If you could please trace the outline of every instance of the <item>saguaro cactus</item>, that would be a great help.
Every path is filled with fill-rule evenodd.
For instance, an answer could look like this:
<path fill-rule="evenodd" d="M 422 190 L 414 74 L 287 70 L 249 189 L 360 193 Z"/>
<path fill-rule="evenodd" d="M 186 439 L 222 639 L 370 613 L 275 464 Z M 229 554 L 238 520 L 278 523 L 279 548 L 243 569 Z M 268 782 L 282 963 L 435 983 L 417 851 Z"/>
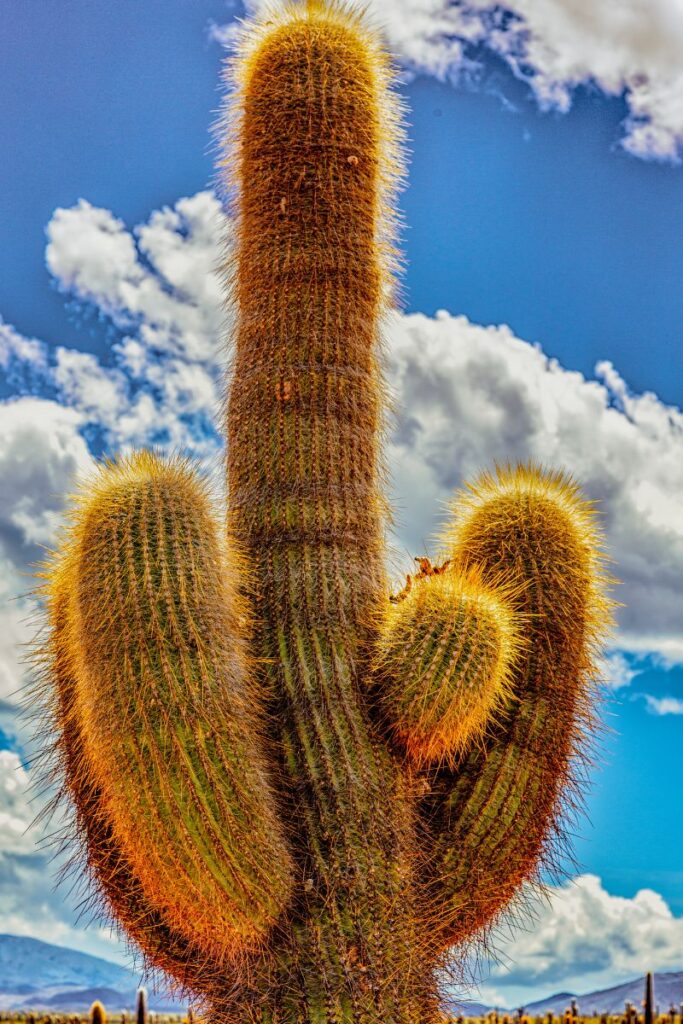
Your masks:
<path fill-rule="evenodd" d="M 457 500 L 443 538 L 444 563 L 434 568 L 425 558 L 402 592 L 392 596 L 382 563 L 386 518 L 380 445 L 384 403 L 379 344 L 381 318 L 392 300 L 394 190 L 402 174 L 400 116 L 390 66 L 375 32 L 346 7 L 310 2 L 246 27 L 234 69 L 236 87 L 226 115 L 230 179 L 235 186 L 236 254 L 225 271 L 238 311 L 227 408 L 228 527 L 223 536 L 203 482 L 190 465 L 144 453 L 105 464 L 79 494 L 65 542 L 48 569 L 49 638 L 44 651 L 59 770 L 96 889 L 107 908 L 149 960 L 210 1005 L 215 1018 L 267 1022 L 421 1022 L 436 1018 L 437 977 L 447 951 L 493 923 L 548 852 L 588 718 L 594 651 L 608 618 L 598 534 L 590 507 L 563 475 L 521 466 L 484 477 Z"/>

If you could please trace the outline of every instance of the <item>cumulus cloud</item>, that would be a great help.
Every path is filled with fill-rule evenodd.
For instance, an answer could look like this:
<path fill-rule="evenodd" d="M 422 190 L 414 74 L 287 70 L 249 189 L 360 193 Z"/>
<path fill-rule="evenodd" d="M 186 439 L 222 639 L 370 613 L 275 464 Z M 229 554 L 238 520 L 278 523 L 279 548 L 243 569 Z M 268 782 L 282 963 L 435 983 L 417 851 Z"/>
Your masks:
<path fill-rule="evenodd" d="M 20 597 L 21 591 L 27 589 L 27 582 L 19 573 L 14 564 L 5 559 L 0 559 L 0 730 L 11 737 L 16 735 L 19 724 L 16 720 L 16 711 L 21 699 L 21 689 L 23 672 L 22 657 L 27 645 L 35 633 L 35 626 L 31 624 L 35 620 L 36 606 L 32 600 Z"/>
<path fill-rule="evenodd" d="M 623 147 L 638 157 L 677 161 L 683 151 L 683 8 L 678 0 L 516 0 L 502 4 L 484 0 L 370 0 L 368 7 L 386 33 L 391 50 L 412 71 L 455 80 L 477 68 L 472 59 L 472 44 L 487 47 L 507 63 L 515 75 L 527 82 L 542 109 L 569 110 L 576 86 L 590 84 L 610 96 L 624 96 L 629 111 L 624 123 Z M 234 24 L 213 30 L 228 46 L 235 36 Z M 246 0 L 247 11 L 254 14 L 267 9 L 269 0 Z"/>
<path fill-rule="evenodd" d="M 0 404 L 0 477 L 3 483 L 0 493 L 0 544 L 9 558 L 20 566 L 37 554 L 41 545 L 50 544 L 57 516 L 63 504 L 65 490 L 71 488 L 77 474 L 88 468 L 92 461 L 86 445 L 78 430 L 83 418 L 79 412 L 53 401 L 30 397 L 25 397 Z"/>
<path fill-rule="evenodd" d="M 0 594 L 0 712 L 12 711 L 20 702 L 25 646 L 35 633 L 36 601 L 26 595 L 32 588 L 31 565 L 42 558 L 45 547 L 50 545 L 61 516 L 65 495 L 72 491 L 76 479 L 92 465 L 92 459 L 79 430 L 83 418 L 77 411 L 49 400 L 26 397 L 0 404 Z M 8 721 L 3 714 L 3 725 Z"/>
<path fill-rule="evenodd" d="M 654 714 L 659 716 L 668 715 L 683 715 L 683 700 L 671 696 L 657 697 L 647 694 L 643 695 L 649 711 Z"/>
<path fill-rule="evenodd" d="M 396 414 L 389 452 L 397 517 L 396 572 L 410 556 L 426 550 L 452 491 L 495 460 L 533 460 L 570 471 L 599 504 L 617 574 L 622 579 L 619 646 L 633 653 L 653 652 L 672 662 L 683 661 L 683 526 L 678 508 L 683 484 L 683 415 L 651 394 L 633 395 L 611 362 L 599 363 L 594 380 L 567 369 L 504 327 L 482 327 L 442 311 L 432 318 L 419 314 L 393 316 L 387 327 L 387 368 Z M 92 355 L 59 348 L 51 363 L 51 381 L 59 398 L 87 422 L 102 428 L 108 448 L 153 444 L 167 448 L 183 448 L 203 457 L 217 453 L 221 441 L 214 425 L 225 355 L 226 311 L 221 307 L 220 264 L 222 239 L 229 238 L 230 227 L 212 194 L 202 192 L 152 215 L 147 223 L 130 233 L 112 214 L 83 204 L 56 213 L 49 227 L 48 262 L 62 289 L 92 303 L 123 330 L 113 350 L 113 365 L 103 365 Z M 623 686 L 627 664 L 611 662 L 611 677 Z"/>
<path fill-rule="evenodd" d="M 122 959 L 122 948 L 105 927 L 90 927 L 86 933 L 78 923 L 77 895 L 60 890 L 55 893 L 54 880 L 55 866 L 50 864 L 50 854 L 39 845 L 43 838 L 41 830 L 34 822 L 36 811 L 29 774 L 16 753 L 0 750 L 0 833 L 2 837 L 0 848 L 0 915 L 4 932 L 34 937 L 112 959 Z"/>
<path fill-rule="evenodd" d="M 227 324 L 220 270 L 222 245 L 229 245 L 229 225 L 215 196 L 209 192 L 201 192 L 154 213 L 132 233 L 109 211 L 82 201 L 69 209 L 57 209 L 48 226 L 47 264 L 60 288 L 77 299 L 92 304 L 123 333 L 113 351 L 114 366 L 103 367 L 92 355 L 58 348 L 52 380 L 64 401 L 81 411 L 88 421 L 99 426 L 109 447 L 124 449 L 136 444 L 186 448 L 201 456 L 217 445 L 212 420 L 217 409 Z"/>
<path fill-rule="evenodd" d="M 641 672 L 642 668 L 630 658 L 626 657 L 622 651 L 611 651 L 603 659 L 601 667 L 601 677 L 605 685 L 610 689 L 616 691 L 628 687 L 631 683 Z"/>
<path fill-rule="evenodd" d="M 7 383 L 17 390 L 27 390 L 38 385 L 43 379 L 47 369 L 48 359 L 46 346 L 38 340 L 25 338 L 0 317 L 0 368 Z"/>
<path fill-rule="evenodd" d="M 641 974 L 645 968 L 660 971 L 683 969 L 683 918 L 676 917 L 660 894 L 650 889 L 642 889 L 630 898 L 610 894 L 596 875 L 585 874 L 564 885 L 549 889 L 549 899 L 538 907 L 533 925 L 511 937 L 499 936 L 497 942 L 501 960 L 482 987 L 482 997 L 498 1005 L 518 1005 L 539 993 L 548 994 L 553 991 L 587 992 L 623 982 Z"/>
<path fill-rule="evenodd" d="M 417 549 L 438 521 L 439 506 L 457 486 L 494 461 L 533 460 L 570 471 L 599 506 L 607 535 L 609 552 L 623 585 L 617 595 L 621 601 L 619 645 L 634 652 L 656 652 L 672 661 L 683 661 L 683 634 L 680 611 L 683 606 L 683 529 L 678 498 L 683 488 L 683 414 L 659 401 L 654 394 L 632 395 L 611 363 L 598 364 L 596 380 L 588 380 L 545 356 L 541 349 L 514 337 L 508 327 L 481 327 L 443 312 L 432 319 L 420 314 L 395 318 L 390 329 L 390 380 L 395 390 L 398 420 L 390 451 L 399 498 L 410 513 L 401 536 Z"/>
<path fill-rule="evenodd" d="M 17 754 L 7 750 L 0 750 L 0 828 L 3 837 L 2 854 L 23 855 L 34 854 L 36 845 L 37 830 L 33 824 L 34 813 L 30 807 L 30 786 L 28 773 Z"/>
<path fill-rule="evenodd" d="M 131 233 L 109 210 L 95 207 L 83 199 L 72 208 L 57 208 L 48 226 L 47 266 L 62 288 L 80 299 L 92 302 L 121 328 L 140 327 L 145 346 L 148 350 L 182 354 L 184 359 L 214 364 L 223 330 L 222 287 L 219 271 L 221 244 L 227 236 L 227 223 L 216 196 L 205 190 L 152 214 L 148 222 Z"/>

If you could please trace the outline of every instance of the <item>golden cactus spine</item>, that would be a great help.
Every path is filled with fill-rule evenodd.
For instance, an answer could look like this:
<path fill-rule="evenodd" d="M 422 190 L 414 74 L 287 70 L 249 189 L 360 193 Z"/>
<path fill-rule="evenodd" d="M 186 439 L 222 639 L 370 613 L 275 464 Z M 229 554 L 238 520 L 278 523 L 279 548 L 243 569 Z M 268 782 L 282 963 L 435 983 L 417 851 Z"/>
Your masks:
<path fill-rule="evenodd" d="M 93 878 L 107 907 L 148 959 L 210 1005 L 214 1019 L 282 1024 L 423 1024 L 437 1017 L 437 976 L 448 946 L 470 939 L 498 917 L 551 848 L 558 815 L 589 720 L 594 654 L 608 616 L 599 543 L 590 508 L 566 478 L 527 466 L 484 478 L 454 509 L 438 572 L 427 563 L 393 603 L 382 563 L 387 510 L 382 488 L 383 389 L 379 343 L 395 259 L 393 193 L 402 175 L 400 109 L 381 42 L 363 18 L 340 4 L 311 0 L 246 25 L 233 70 L 234 92 L 225 117 L 228 174 L 235 189 L 236 255 L 226 271 L 237 312 L 226 422 L 228 449 L 227 541 L 222 539 L 206 489 L 189 465 L 143 453 L 105 465 L 81 491 L 64 544 L 48 569 L 49 637 L 44 652 L 58 763 Z"/>

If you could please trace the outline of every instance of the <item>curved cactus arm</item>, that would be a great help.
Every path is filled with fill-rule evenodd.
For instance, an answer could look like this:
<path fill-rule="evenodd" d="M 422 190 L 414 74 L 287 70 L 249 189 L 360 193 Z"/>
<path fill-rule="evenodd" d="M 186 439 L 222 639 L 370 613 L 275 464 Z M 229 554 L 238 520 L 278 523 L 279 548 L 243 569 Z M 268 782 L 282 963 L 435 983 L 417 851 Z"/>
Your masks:
<path fill-rule="evenodd" d="M 500 581 L 496 587 L 486 583 L 479 572 L 455 573 L 448 563 L 436 570 L 423 558 L 419 574 L 408 580 L 405 590 L 387 605 L 379 625 L 374 665 L 378 694 L 378 704 L 388 732 L 418 766 L 443 763 L 456 764 L 467 750 L 480 741 L 488 724 L 496 719 L 510 701 L 512 671 L 520 652 L 522 627 L 509 601 L 515 591 Z"/>
<path fill-rule="evenodd" d="M 52 567 L 48 587 L 69 596 L 60 642 L 73 669 L 72 701 L 87 758 L 88 778 L 99 797 L 103 821 L 111 823 L 112 839 L 137 879 L 146 901 L 157 908 L 166 926 L 200 948 L 217 966 L 262 944 L 289 897 L 292 863 L 279 821 L 259 740 L 257 694 L 253 693 L 243 639 L 245 619 L 232 579 L 240 564 L 226 561 L 206 490 L 184 462 L 164 463 L 146 453 L 102 468 L 80 495 L 65 548 Z"/>
<path fill-rule="evenodd" d="M 474 566 L 487 578 L 509 577 L 521 584 L 512 605 L 526 620 L 527 648 L 513 672 L 514 701 L 503 719 L 490 725 L 483 741 L 456 768 L 442 768 L 421 808 L 433 839 L 427 882 L 435 916 L 441 923 L 444 945 L 463 941 L 493 921 L 508 904 L 523 883 L 535 877 L 540 862 L 551 857 L 560 832 L 563 803 L 577 793 L 577 763 L 588 757 L 593 683 L 596 676 L 596 655 L 611 620 L 603 557 L 592 508 L 567 477 L 529 467 L 520 467 L 485 476 L 455 503 L 453 520 L 444 537 L 455 571 Z"/>
<path fill-rule="evenodd" d="M 73 828 L 80 839 L 88 873 L 98 899 L 112 921 L 116 921 L 139 948 L 149 966 L 166 971 L 183 990 L 190 990 L 210 996 L 220 980 L 212 966 L 186 937 L 169 927 L 155 906 L 146 899 L 140 880 L 118 844 L 101 790 L 95 785 L 81 728 L 78 703 L 75 699 L 76 683 L 68 639 L 70 627 L 69 597 L 63 572 L 53 579 L 49 603 L 49 619 L 52 629 L 40 655 L 44 677 L 50 684 L 48 708 L 54 739 L 52 754 L 52 773 L 62 780 L 62 792 L 58 795 L 68 799 L 72 813 L 72 822 L 67 827 L 70 839 Z"/>

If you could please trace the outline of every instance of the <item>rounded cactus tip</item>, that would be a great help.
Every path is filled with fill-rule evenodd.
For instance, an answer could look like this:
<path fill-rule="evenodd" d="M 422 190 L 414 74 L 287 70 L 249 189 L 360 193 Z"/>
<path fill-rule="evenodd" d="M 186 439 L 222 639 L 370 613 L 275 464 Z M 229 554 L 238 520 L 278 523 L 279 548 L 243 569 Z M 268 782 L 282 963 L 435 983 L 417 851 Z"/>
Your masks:
<path fill-rule="evenodd" d="M 602 645 L 610 633 L 615 603 L 607 593 L 614 582 L 606 568 L 608 560 L 603 547 L 604 538 L 598 522 L 595 503 L 585 496 L 570 474 L 529 464 L 498 466 L 494 473 L 486 472 L 457 495 L 451 506 L 452 516 L 441 536 L 445 549 L 457 566 L 477 565 L 486 577 L 501 572 L 527 580 L 527 588 L 520 592 L 515 602 L 517 608 L 525 612 L 534 601 L 531 591 L 543 587 L 552 599 L 544 605 L 543 616 L 554 623 L 555 628 L 578 636 L 576 628 L 580 618 L 582 635 L 589 651 Z M 534 608 L 535 628 L 542 627 L 538 621 L 539 609 Z"/>
<path fill-rule="evenodd" d="M 90 1008 L 89 1017 L 90 1024 L 106 1024 L 107 1017 L 105 1009 L 102 1003 L 97 999 Z"/>
<path fill-rule="evenodd" d="M 396 74 L 380 32 L 363 9 L 347 3 L 312 0 L 267 8 L 262 15 L 246 21 L 235 42 L 235 52 L 223 71 L 228 91 L 215 131 L 229 194 L 236 187 L 239 198 L 235 212 L 248 241 L 254 217 L 264 217 L 259 229 L 263 244 L 268 246 L 270 266 L 283 231 L 289 232 L 301 221 L 317 247 L 323 241 L 327 204 L 337 231 L 349 215 L 343 204 L 352 199 L 350 210 L 373 224 L 381 250 L 381 262 L 387 293 L 392 289 L 393 271 L 398 269 L 396 192 L 405 179 L 404 105 L 394 88 Z M 314 232 L 309 193 L 315 186 L 318 227 Z"/>
<path fill-rule="evenodd" d="M 463 576 L 450 571 L 422 575 L 394 604 L 389 604 L 380 626 L 374 668 L 383 681 L 381 703 L 391 731 L 413 761 L 419 764 L 456 763 L 472 745 L 479 741 L 488 725 L 500 716 L 512 699 L 512 673 L 523 645 L 521 617 L 514 612 L 508 599 L 517 588 L 499 580 L 496 587 L 485 584 L 480 573 L 473 569 Z"/>

